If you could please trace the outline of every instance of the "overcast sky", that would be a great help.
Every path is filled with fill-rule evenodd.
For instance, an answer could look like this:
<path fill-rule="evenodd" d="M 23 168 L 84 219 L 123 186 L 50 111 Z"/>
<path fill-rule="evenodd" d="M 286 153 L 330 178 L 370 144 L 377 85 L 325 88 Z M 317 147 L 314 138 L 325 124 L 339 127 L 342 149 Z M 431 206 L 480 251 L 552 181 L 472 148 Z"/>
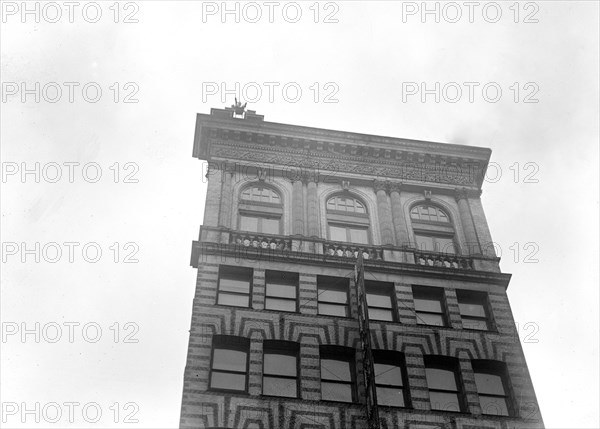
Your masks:
<path fill-rule="evenodd" d="M 421 2 L 300 2 L 298 22 L 296 4 L 281 2 L 270 18 L 268 6 L 261 2 L 249 6 L 239 3 L 239 24 L 234 15 L 221 16 L 219 2 L 148 2 L 78 4 L 69 23 L 69 11 L 64 4 L 27 3 L 41 13 L 21 15 L 21 2 L 2 2 L 1 40 L 2 238 L 2 402 L 34 409 L 36 401 L 47 412 L 36 425 L 33 415 L 5 415 L 6 427 L 110 427 L 177 428 L 196 273 L 189 265 L 191 246 L 202 222 L 206 188 L 202 163 L 191 156 L 196 113 L 232 104 L 236 81 L 253 108 L 268 121 L 492 148 L 492 168 L 484 185 L 483 202 L 492 234 L 502 253 L 501 270 L 513 274 L 508 293 L 543 416 L 548 428 L 599 428 L 598 411 L 598 97 L 598 3 L 594 1 L 481 4 L 473 10 L 429 1 L 428 7 L 440 9 L 439 23 L 434 14 L 421 15 Z M 22 327 L 34 330 L 39 322 L 39 343 L 32 333 L 21 339 Z M 59 403 L 64 416 L 49 425 L 56 412 L 50 404 Z M 23 167 L 33 170 L 39 162 L 39 184 L 34 173 L 21 177 Z M 69 425 L 68 402 L 79 402 Z M 103 412 L 98 423 L 89 423 L 97 408 Z M 32 250 L 37 242 L 41 251 L 24 254 L 22 243 Z M 129 414 L 140 423 L 125 423 Z M 421 89 L 432 90 L 422 101 Z M 103 252 L 93 264 L 98 247 Z"/>

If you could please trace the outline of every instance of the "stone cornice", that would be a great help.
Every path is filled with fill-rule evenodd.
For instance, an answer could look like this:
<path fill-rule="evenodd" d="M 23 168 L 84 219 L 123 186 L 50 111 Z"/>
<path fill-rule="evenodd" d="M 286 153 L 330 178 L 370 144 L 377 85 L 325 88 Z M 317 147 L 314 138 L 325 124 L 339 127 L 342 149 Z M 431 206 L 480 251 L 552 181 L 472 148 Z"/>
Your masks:
<path fill-rule="evenodd" d="M 491 151 L 485 148 L 420 141 L 298 126 L 258 121 L 250 121 L 199 114 L 197 120 L 194 147 L 194 157 L 210 160 L 214 153 L 210 150 L 213 146 L 230 145 L 239 150 L 249 149 L 302 155 L 308 159 L 322 158 L 328 160 L 347 161 L 336 166 L 347 166 L 349 172 L 355 171 L 356 163 L 370 166 L 376 164 L 387 166 L 386 171 L 397 169 L 411 170 L 410 174 L 387 174 L 387 176 L 419 180 L 426 179 L 435 183 L 453 183 L 459 186 L 474 186 L 480 188 Z M 437 171 L 437 176 L 444 175 L 460 176 L 459 172 L 465 172 L 473 178 L 467 182 L 463 179 L 447 180 L 433 178 L 432 171 Z M 423 170 L 423 178 L 417 177 L 415 170 Z M 363 169 L 360 174 L 369 174 L 369 169 Z M 377 175 L 376 169 L 370 168 Z M 314 162 L 310 167 L 315 168 Z M 321 165 L 322 170 L 327 166 Z"/>
<path fill-rule="evenodd" d="M 276 136 L 289 139 L 312 140 L 324 143 L 336 143 L 350 145 L 365 146 L 378 149 L 400 150 L 404 152 L 412 152 L 418 154 L 432 154 L 450 157 L 463 158 L 488 162 L 492 151 L 487 148 L 417 140 L 366 134 L 286 124 L 267 122 L 246 121 L 238 119 L 226 119 L 218 118 L 213 115 L 197 114 L 197 123 L 200 127 L 227 130 L 237 133 L 255 133 L 267 136 Z"/>

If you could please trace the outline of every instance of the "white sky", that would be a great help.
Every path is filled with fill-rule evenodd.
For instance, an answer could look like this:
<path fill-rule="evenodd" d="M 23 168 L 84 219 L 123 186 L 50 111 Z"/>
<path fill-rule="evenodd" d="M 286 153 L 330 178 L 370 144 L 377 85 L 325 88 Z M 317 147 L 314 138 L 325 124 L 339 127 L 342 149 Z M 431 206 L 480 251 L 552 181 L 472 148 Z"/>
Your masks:
<path fill-rule="evenodd" d="M 51 323 L 78 322 L 73 343 L 69 343 L 67 326 L 57 343 L 9 335 L 2 344 L 1 401 L 42 407 L 49 402 L 98 403 L 104 415 L 98 423 L 86 423 L 77 407 L 72 426 L 65 415 L 56 425 L 8 415 L 6 427 L 111 427 L 174 428 L 178 425 L 195 275 L 189 264 L 191 245 L 202 222 L 205 193 L 201 162 L 191 157 L 196 113 L 234 103 L 231 94 L 223 103 L 218 94 L 203 98 L 203 83 L 247 83 L 280 82 L 272 103 L 266 95 L 249 106 L 270 121 L 374 134 L 490 147 L 503 176 L 484 184 L 483 201 L 494 240 L 502 247 L 502 270 L 513 274 L 509 296 L 522 339 L 537 330 L 523 346 L 547 428 L 598 428 L 598 389 L 598 2 L 592 1 L 519 4 L 519 22 L 537 9 L 538 23 L 513 23 L 512 2 L 501 2 L 503 15 L 497 23 L 487 23 L 478 7 L 470 24 L 466 15 L 456 24 L 413 15 L 402 21 L 402 2 L 337 2 L 336 23 L 314 23 L 311 2 L 302 2 L 303 16 L 297 24 L 284 21 L 279 6 L 270 24 L 266 14 L 259 23 L 235 22 L 233 15 L 223 24 L 217 14 L 203 22 L 201 2 L 137 2 L 137 23 L 113 23 L 112 2 L 101 3 L 103 15 L 97 24 L 84 21 L 80 5 L 71 24 L 66 14 L 58 23 L 34 22 L 34 16 L 4 15 L 1 31 L 3 97 L 1 123 L 3 172 L 18 164 L 79 162 L 73 183 L 69 183 L 67 166 L 59 183 L 7 175 L 2 186 L 2 243 L 80 243 L 71 264 L 66 252 L 56 264 L 4 253 L 2 280 L 2 322 L 5 330 L 20 324 L 48 326 L 47 339 L 54 336 Z M 409 95 L 403 103 L 403 82 L 427 83 L 480 82 L 472 104 L 466 92 L 457 104 Z M 68 102 L 67 86 L 57 104 L 11 94 L 7 82 L 39 84 L 78 82 L 73 104 Z M 122 97 L 131 91 L 123 84 L 135 82 L 139 103 L 113 103 L 110 85 L 119 81 Z M 85 102 L 79 89 L 88 82 L 97 82 L 104 91 L 98 103 Z M 89 183 L 81 176 L 81 164 L 98 162 L 104 175 L 97 183 Z M 96 344 L 83 340 L 80 326 L 92 322 L 102 327 L 103 336 Z M 94 241 L 104 250 L 99 263 L 85 262 L 80 247 Z M 487 102 L 481 95 L 481 86 L 493 81 L 504 90 L 498 103 Z M 292 81 L 304 90 L 299 102 L 285 101 L 279 88 Z M 126 242 L 137 243 L 139 263 L 123 264 Z M 138 164 L 137 183 L 122 183 L 127 161 Z M 326 82 L 337 84 L 337 103 L 322 103 Z M 124 424 L 128 401 L 137 404 L 139 424 Z M 523 103 L 527 81 L 538 85 L 537 103 Z M 126 322 L 137 324 L 136 343 L 123 343 Z M 115 344 L 109 328 L 118 321 L 122 338 Z M 114 263 L 110 245 L 120 243 L 120 263 Z M 109 167 L 118 161 L 122 173 L 117 184 Z M 516 81 L 522 87 L 516 104 L 510 87 Z M 322 92 L 317 103 L 309 87 L 317 82 Z M 536 264 L 523 261 L 537 245 Z M 525 174 L 534 172 L 538 183 L 524 183 Z M 320 4 L 320 20 L 334 9 Z M 113 403 L 119 403 L 121 412 L 114 424 Z M 514 181 L 514 164 L 519 162 L 520 180 Z M 521 248 L 517 263 L 511 246 Z M 52 19 L 56 11 L 46 8 L 46 18 Z M 455 12 L 446 8 L 449 20 Z"/>

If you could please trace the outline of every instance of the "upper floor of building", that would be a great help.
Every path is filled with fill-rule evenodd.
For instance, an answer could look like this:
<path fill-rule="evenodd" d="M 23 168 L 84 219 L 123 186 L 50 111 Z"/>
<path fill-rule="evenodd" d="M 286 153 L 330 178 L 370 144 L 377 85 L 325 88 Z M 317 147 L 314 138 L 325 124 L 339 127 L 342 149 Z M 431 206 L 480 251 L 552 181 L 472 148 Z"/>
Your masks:
<path fill-rule="evenodd" d="M 489 149 L 407 140 L 264 122 L 262 117 L 250 111 L 238 119 L 233 109 L 212 109 L 211 115 L 198 115 L 193 155 L 207 161 L 208 188 L 204 220 L 200 241 L 270 250 L 353 258 L 360 251 L 366 259 L 444 268 L 499 272 L 498 260 L 480 199 L 482 179 L 490 156 Z"/>

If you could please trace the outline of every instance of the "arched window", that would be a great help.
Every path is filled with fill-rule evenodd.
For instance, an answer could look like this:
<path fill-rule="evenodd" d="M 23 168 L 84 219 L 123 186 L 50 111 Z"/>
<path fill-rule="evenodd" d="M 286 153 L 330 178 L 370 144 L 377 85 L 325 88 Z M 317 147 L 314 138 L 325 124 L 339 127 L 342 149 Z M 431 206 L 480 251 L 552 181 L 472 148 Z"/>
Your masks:
<path fill-rule="evenodd" d="M 417 248 L 423 251 L 439 252 L 443 253 L 452 254 L 456 254 L 455 233 L 454 228 L 449 215 L 443 209 L 431 204 L 419 204 L 412 207 L 410 211 L 410 215 Z"/>
<path fill-rule="evenodd" d="M 342 194 L 333 196 L 327 200 L 326 206 L 327 212 L 328 235 L 329 239 L 334 241 L 349 242 L 361 244 L 367 244 L 370 242 L 369 225 L 369 219 L 366 205 L 358 199 L 351 196 Z"/>
<path fill-rule="evenodd" d="M 281 199 L 278 193 L 272 189 L 266 187 L 253 186 L 244 189 L 241 194 L 241 200 L 266 203 L 281 204 Z"/>
<path fill-rule="evenodd" d="M 411 211 L 411 219 L 419 221 L 430 221 L 447 223 L 450 222 L 448 215 L 442 210 L 437 207 L 433 206 L 421 205 L 416 205 Z"/>
<path fill-rule="evenodd" d="M 281 222 L 283 211 L 282 199 L 279 193 L 272 188 L 260 185 L 254 185 L 245 188 L 240 192 L 239 211 L 239 230 L 243 231 L 270 234 L 281 234 Z"/>
<path fill-rule="evenodd" d="M 351 213 L 357 213 L 366 214 L 366 209 L 363 203 L 358 200 L 354 198 L 343 196 L 334 196 L 328 200 L 327 205 L 327 209 L 333 211 L 341 211 Z"/>

